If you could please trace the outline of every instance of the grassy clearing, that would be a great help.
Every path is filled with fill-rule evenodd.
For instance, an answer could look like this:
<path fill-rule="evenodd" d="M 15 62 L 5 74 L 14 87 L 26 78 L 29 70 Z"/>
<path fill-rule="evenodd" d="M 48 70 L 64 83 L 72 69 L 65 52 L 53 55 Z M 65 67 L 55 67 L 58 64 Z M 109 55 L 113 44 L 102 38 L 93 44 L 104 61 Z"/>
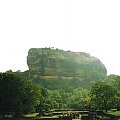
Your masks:
<path fill-rule="evenodd" d="M 116 116 L 120 116 L 120 111 L 109 111 L 108 114 L 115 115 Z"/>
<path fill-rule="evenodd" d="M 34 117 L 40 113 L 30 113 L 32 114 L 26 114 L 22 116 L 24 117 Z"/>
<path fill-rule="evenodd" d="M 40 118 L 60 118 L 56 115 L 54 116 L 44 116 Z"/>

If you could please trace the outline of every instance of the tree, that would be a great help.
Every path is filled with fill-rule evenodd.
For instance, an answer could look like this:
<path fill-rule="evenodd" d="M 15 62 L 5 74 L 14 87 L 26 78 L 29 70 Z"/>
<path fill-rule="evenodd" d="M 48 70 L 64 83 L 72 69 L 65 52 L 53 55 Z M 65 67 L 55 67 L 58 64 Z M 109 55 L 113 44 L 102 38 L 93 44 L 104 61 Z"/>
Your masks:
<path fill-rule="evenodd" d="M 113 105 L 115 104 L 113 104 L 115 101 L 114 102 L 115 98 L 116 90 L 110 85 L 104 82 L 97 82 L 92 88 L 90 93 L 91 101 L 91 108 L 94 109 L 104 110 L 108 111 L 106 110 L 113 108 Z"/>
<path fill-rule="evenodd" d="M 25 91 L 23 95 L 23 112 L 26 113 L 35 112 L 35 107 L 40 103 L 41 91 L 41 87 L 32 83 L 31 81 L 26 81 L 25 90 Z"/>
<path fill-rule="evenodd" d="M 39 115 L 41 115 L 45 112 L 43 111 L 48 111 L 50 106 L 48 105 L 47 101 L 48 93 L 46 89 L 42 87 L 41 88 L 40 101 L 39 103 L 36 107 L 36 112 L 39 112 Z"/>
<path fill-rule="evenodd" d="M 57 90 L 51 90 L 53 91 L 49 90 L 48 93 L 49 94 L 48 99 L 50 103 L 51 100 L 51 104 L 50 104 L 52 109 L 60 109 L 64 106 L 62 106 L 63 102 L 62 101 L 62 97 L 59 91 Z"/>
<path fill-rule="evenodd" d="M 21 78 L 10 73 L 1 73 L 0 76 L 0 112 L 3 116 L 8 113 L 10 112 L 14 112 L 15 114 L 19 114 L 23 111 L 21 111 L 22 105 L 22 94 L 24 93 L 24 89 L 25 83 Z"/>
<path fill-rule="evenodd" d="M 40 100 L 39 101 L 40 97 L 39 96 L 40 92 L 39 88 L 38 88 L 30 82 L 26 81 L 19 76 L 15 75 L 17 74 L 9 73 L 0 73 L 0 114 L 4 116 L 6 114 L 12 113 L 16 116 L 18 116 L 22 114 L 27 111 L 28 112 L 30 112 L 34 106 L 36 106 Z"/>
<path fill-rule="evenodd" d="M 88 99 L 87 97 L 88 95 L 88 91 L 86 89 L 78 88 L 76 89 L 74 89 L 71 95 L 71 96 L 68 97 L 68 102 L 67 103 L 70 108 L 75 109 L 82 109 L 86 108 L 86 104 Z"/>
<path fill-rule="evenodd" d="M 115 90 L 116 88 L 117 93 L 115 97 L 116 99 L 116 103 L 115 101 L 116 105 L 116 107 L 119 111 L 120 109 L 120 76 L 117 76 L 116 75 L 115 80 L 113 83 Z"/>

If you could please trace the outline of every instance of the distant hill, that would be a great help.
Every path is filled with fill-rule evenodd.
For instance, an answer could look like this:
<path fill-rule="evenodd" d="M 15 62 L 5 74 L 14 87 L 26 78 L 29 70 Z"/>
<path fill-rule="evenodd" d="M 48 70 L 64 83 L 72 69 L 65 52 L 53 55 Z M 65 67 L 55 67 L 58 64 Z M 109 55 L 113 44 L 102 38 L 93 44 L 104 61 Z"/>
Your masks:
<path fill-rule="evenodd" d="M 53 81 L 62 80 L 68 80 L 68 81 L 72 80 L 87 81 L 92 81 L 96 80 L 101 79 L 106 76 L 107 72 L 107 71 L 104 65 L 98 58 L 92 56 L 91 57 L 89 53 L 81 52 L 77 52 L 65 51 L 60 49 L 46 48 L 31 48 L 28 52 L 27 61 L 27 65 L 28 63 L 30 77 L 34 80 L 40 81 L 41 80 L 50 80 L 48 81 L 55 80 Z"/>

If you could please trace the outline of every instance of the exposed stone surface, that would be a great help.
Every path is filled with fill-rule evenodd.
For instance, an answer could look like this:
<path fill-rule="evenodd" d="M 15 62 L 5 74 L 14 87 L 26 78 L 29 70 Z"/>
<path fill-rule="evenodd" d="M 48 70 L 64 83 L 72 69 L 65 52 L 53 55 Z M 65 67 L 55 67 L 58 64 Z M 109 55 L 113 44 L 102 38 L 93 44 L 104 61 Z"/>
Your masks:
<path fill-rule="evenodd" d="M 91 56 L 90 55 L 90 54 L 82 52 L 78 52 L 64 51 L 59 49 L 47 48 L 31 48 L 28 53 L 27 60 L 27 65 L 28 63 L 30 73 L 33 78 L 36 78 L 50 80 L 64 79 L 71 79 L 76 78 L 80 80 L 84 79 L 88 79 L 92 78 L 95 79 L 98 77 L 103 76 L 107 74 L 107 71 L 104 65 L 98 58 Z"/>

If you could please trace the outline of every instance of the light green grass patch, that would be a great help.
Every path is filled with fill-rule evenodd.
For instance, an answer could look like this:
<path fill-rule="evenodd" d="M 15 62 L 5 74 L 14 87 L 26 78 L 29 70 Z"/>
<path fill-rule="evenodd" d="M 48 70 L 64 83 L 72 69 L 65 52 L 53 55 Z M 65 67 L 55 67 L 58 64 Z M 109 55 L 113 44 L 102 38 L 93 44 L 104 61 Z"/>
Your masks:
<path fill-rule="evenodd" d="M 44 116 L 40 118 L 60 118 L 56 115 L 54 116 Z"/>
<path fill-rule="evenodd" d="M 120 116 L 120 111 L 114 111 L 116 112 L 110 111 L 107 113 L 109 114 L 117 116 Z"/>
<path fill-rule="evenodd" d="M 30 113 L 32 114 L 28 114 L 22 115 L 25 117 L 34 117 L 40 113 Z"/>

